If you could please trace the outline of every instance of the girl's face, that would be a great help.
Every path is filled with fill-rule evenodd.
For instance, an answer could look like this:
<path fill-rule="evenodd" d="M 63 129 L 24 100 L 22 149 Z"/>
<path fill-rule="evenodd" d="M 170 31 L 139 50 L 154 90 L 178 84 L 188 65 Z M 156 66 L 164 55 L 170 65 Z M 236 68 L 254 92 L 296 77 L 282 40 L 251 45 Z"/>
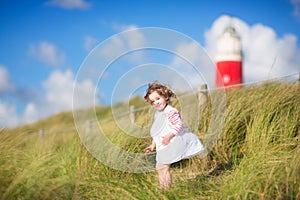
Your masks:
<path fill-rule="evenodd" d="M 154 108 L 161 111 L 164 110 L 165 106 L 166 108 L 167 102 L 165 98 L 166 97 L 164 97 L 160 95 L 155 91 L 153 92 L 149 95 L 150 103 Z"/>

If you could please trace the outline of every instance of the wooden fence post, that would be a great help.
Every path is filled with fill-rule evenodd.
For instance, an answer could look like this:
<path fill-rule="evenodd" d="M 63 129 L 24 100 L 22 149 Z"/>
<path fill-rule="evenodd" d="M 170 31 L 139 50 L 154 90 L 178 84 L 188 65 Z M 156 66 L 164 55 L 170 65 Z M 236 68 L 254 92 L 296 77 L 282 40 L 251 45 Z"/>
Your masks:
<path fill-rule="evenodd" d="M 199 106 L 203 108 L 206 104 L 207 102 L 208 97 L 207 96 L 207 86 L 206 84 L 202 84 L 201 86 L 200 84 L 200 91 L 198 95 Z"/>
<path fill-rule="evenodd" d="M 87 133 L 89 133 L 91 131 L 92 127 L 92 122 L 89 120 L 88 119 L 85 123 L 86 134 Z"/>
<path fill-rule="evenodd" d="M 135 122 L 135 106 L 131 105 L 133 106 L 130 106 L 130 115 L 129 115 L 131 123 L 134 124 Z"/>
<path fill-rule="evenodd" d="M 44 130 L 42 128 L 41 130 L 40 128 L 39 133 L 40 138 L 43 138 L 44 134 Z"/>

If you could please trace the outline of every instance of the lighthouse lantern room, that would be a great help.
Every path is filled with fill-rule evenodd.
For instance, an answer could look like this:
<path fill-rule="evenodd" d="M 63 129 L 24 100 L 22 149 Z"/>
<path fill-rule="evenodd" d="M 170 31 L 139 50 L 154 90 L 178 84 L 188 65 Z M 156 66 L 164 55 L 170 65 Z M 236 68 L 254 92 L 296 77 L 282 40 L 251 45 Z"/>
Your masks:
<path fill-rule="evenodd" d="M 216 87 L 228 86 L 242 83 L 242 54 L 240 38 L 237 34 L 236 31 L 232 25 L 228 25 L 225 29 L 222 35 L 218 38 L 217 43 L 216 62 L 216 66 L 217 70 L 215 83 Z"/>

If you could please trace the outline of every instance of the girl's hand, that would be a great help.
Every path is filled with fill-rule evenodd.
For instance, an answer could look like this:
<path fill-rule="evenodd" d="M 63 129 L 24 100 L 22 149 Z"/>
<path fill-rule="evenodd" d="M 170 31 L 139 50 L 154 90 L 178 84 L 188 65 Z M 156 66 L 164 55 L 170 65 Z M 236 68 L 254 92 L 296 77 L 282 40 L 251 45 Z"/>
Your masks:
<path fill-rule="evenodd" d="M 168 145 L 169 144 L 171 139 L 176 135 L 172 133 L 170 133 L 162 137 L 162 144 L 164 145 Z"/>
<path fill-rule="evenodd" d="M 145 152 L 148 153 L 153 151 L 156 145 L 153 141 L 152 144 L 144 149 Z"/>

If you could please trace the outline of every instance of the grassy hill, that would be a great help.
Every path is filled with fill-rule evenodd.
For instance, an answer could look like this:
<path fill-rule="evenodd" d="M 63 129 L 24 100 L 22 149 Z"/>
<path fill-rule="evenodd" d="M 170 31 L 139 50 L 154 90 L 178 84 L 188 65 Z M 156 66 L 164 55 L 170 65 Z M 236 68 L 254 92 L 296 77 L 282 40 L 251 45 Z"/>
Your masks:
<path fill-rule="evenodd" d="M 93 157 L 82 144 L 75 127 L 72 112 L 61 113 L 38 122 L 11 129 L 5 129 L 0 131 L 0 199 L 145 199 L 300 199 L 300 88 L 299 83 L 294 84 L 280 83 L 275 82 L 254 86 L 231 89 L 226 92 L 227 102 L 225 125 L 217 143 L 206 158 L 195 157 L 172 165 L 173 185 L 169 191 L 159 191 L 155 172 L 139 173 L 128 173 L 112 169 L 103 164 Z M 121 134 L 116 125 L 111 121 L 107 121 L 105 125 L 110 138 L 129 151 L 141 151 L 149 144 L 149 139 L 138 139 Z M 199 122 L 198 135 L 201 139 L 208 129 L 209 124 L 211 109 L 209 104 L 203 112 L 203 116 Z M 107 107 L 98 107 L 95 112 L 99 120 L 111 116 L 111 109 Z M 134 98 L 129 103 L 141 108 L 145 103 L 139 98 Z M 149 120 L 149 116 L 140 116 L 143 120 Z"/>

